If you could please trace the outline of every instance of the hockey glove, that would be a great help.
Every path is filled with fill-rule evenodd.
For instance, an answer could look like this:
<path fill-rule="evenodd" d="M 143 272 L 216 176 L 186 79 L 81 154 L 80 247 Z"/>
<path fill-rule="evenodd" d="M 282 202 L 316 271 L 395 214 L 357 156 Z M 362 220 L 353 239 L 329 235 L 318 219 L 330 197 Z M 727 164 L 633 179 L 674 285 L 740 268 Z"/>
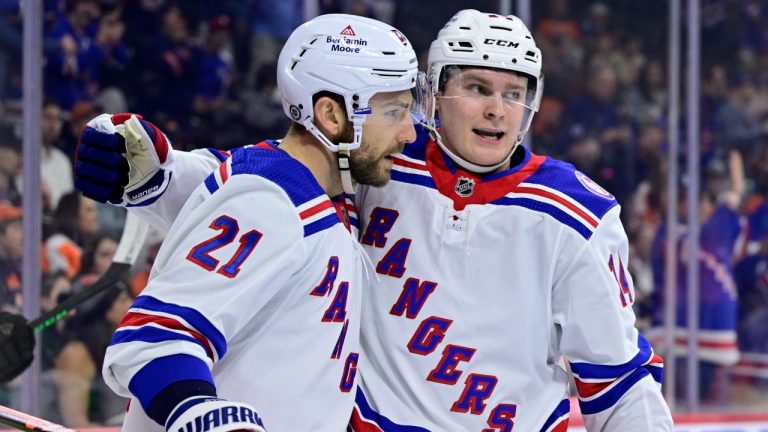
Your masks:
<path fill-rule="evenodd" d="M 195 430 L 203 430 L 211 432 L 247 431 L 254 432 L 267 432 L 255 410 L 246 404 L 237 402 L 233 402 L 208 396 L 196 396 L 185 399 L 174 408 L 166 422 L 166 432 L 173 432 Z"/>
<path fill-rule="evenodd" d="M 3 311 L 0 314 L 0 383 L 6 383 L 22 373 L 29 366 L 33 360 L 35 341 L 33 330 L 27 323 L 26 319 L 21 315 L 11 313 Z"/>
<path fill-rule="evenodd" d="M 86 196 L 100 202 L 108 202 L 123 206 L 141 206 L 151 204 L 165 191 L 169 182 L 172 157 L 172 149 L 167 138 L 156 126 L 137 115 L 126 113 L 112 115 L 103 114 L 91 120 L 82 133 L 78 145 L 75 166 L 75 185 Z"/>

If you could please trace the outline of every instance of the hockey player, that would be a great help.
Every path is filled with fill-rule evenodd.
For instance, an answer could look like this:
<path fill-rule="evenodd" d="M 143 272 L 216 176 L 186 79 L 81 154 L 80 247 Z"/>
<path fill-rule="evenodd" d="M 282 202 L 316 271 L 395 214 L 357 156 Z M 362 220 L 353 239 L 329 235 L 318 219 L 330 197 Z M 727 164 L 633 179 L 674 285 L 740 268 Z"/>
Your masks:
<path fill-rule="evenodd" d="M 441 126 L 428 114 L 416 140 L 393 158 L 392 181 L 382 188 L 360 187 L 357 195 L 362 243 L 372 260 L 380 282 L 365 294 L 361 341 L 366 362 L 360 369 L 360 379 L 351 426 L 354 431 L 566 431 L 569 416 L 568 385 L 573 375 L 588 431 L 671 431 L 671 416 L 660 392 L 662 361 L 634 327 L 632 279 L 626 270 L 628 247 L 615 198 L 570 165 L 537 155 L 520 145 L 542 96 L 541 55 L 526 27 L 518 18 L 465 10 L 455 15 L 439 33 L 429 52 L 429 97 L 434 99 Z M 154 193 L 163 197 L 138 209 L 170 221 L 186 194 L 184 180 L 202 178 L 205 152 L 190 153 L 174 152 L 176 167 L 160 163 L 154 168 L 158 173 L 173 171 L 173 180 L 163 183 Z M 122 187 L 107 188 L 125 201 L 130 199 Z M 96 186 L 83 182 L 82 190 Z"/>
<path fill-rule="evenodd" d="M 392 156 L 416 138 L 410 111 L 418 72 L 414 50 L 400 32 L 382 22 L 348 15 L 325 15 L 303 24 L 291 34 L 278 59 L 278 82 L 287 113 L 295 122 L 281 142 L 267 141 L 238 150 L 194 188 L 175 219 L 156 258 L 151 279 L 120 324 L 107 351 L 103 371 L 107 383 L 118 394 L 133 398 L 122 429 L 126 431 L 341 431 L 347 427 L 355 397 L 357 364 L 362 361 L 359 340 L 361 294 L 368 282 L 367 259 L 357 240 L 356 213 L 344 190 L 350 193 L 355 182 L 381 186 L 389 180 Z M 172 154 L 166 138 L 154 125 L 134 115 L 104 115 L 94 119 L 82 134 L 83 145 L 78 148 L 78 165 L 81 170 L 96 160 L 105 167 L 89 173 L 107 181 L 113 174 L 105 165 L 123 163 L 116 152 L 139 153 L 148 146 L 158 151 L 152 155 L 168 164 Z M 157 181 L 169 181 L 165 174 L 145 176 L 140 156 L 121 181 L 140 182 L 147 188 L 132 197 L 146 199 Z"/>

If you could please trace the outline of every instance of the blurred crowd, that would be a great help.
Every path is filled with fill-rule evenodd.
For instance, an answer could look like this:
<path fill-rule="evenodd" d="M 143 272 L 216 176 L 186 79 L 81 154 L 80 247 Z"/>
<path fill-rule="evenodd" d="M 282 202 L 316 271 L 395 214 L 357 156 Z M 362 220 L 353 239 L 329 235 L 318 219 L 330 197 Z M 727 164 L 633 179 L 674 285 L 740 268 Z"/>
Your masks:
<path fill-rule="evenodd" d="M 43 28 L 44 80 L 41 163 L 44 224 L 41 301 L 43 311 L 96 280 L 110 264 L 124 216 L 123 210 L 89 201 L 73 189 L 72 168 L 77 137 L 87 121 L 101 112 L 139 112 L 166 132 L 177 150 L 211 147 L 226 149 L 278 136 L 288 127 L 276 89 L 275 64 L 284 39 L 303 21 L 303 0 L 239 0 L 197 1 L 149 0 L 46 0 Z M 552 0 L 533 3 L 531 29 L 544 57 L 545 94 L 528 143 L 537 153 L 567 160 L 611 192 L 623 206 L 622 216 L 628 233 L 638 326 L 659 345 L 663 338 L 665 211 L 672 204 L 678 211 L 681 222 L 673 236 L 678 247 L 678 344 L 684 349 L 687 243 L 685 193 L 691 180 L 681 175 L 679 203 L 666 203 L 667 173 L 671 164 L 685 165 L 685 109 L 680 123 L 682 156 L 673 160 L 667 156 L 668 100 L 667 2 Z M 768 408 L 768 144 L 768 4 L 757 0 L 702 0 L 701 139 L 702 188 L 698 203 L 701 223 L 700 283 L 701 288 L 699 352 L 703 401 L 713 407 Z M 117 323 L 146 282 L 160 240 L 153 241 L 131 278 L 77 309 L 73 316 L 42 333 L 43 417 L 73 427 L 118 423 L 126 402 L 108 391 L 99 374 L 104 351 Z M 18 0 L 0 1 L 0 309 L 21 311 L 20 263 L 22 254 L 21 203 L 21 17 Z M 498 1 L 458 1 L 452 10 L 441 0 L 318 0 L 319 13 L 345 12 L 373 17 L 393 24 L 411 38 L 424 69 L 428 45 L 443 23 L 460 8 L 496 11 Z M 19 382 L 0 388 L 0 404 L 14 406 Z"/>

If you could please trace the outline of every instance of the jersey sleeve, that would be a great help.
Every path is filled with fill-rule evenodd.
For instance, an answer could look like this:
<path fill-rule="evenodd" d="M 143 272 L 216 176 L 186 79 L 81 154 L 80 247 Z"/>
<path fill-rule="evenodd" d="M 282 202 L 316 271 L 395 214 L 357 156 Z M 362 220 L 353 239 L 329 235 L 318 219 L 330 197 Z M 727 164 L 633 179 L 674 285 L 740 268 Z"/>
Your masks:
<path fill-rule="evenodd" d="M 199 149 L 188 152 L 173 150 L 172 157 L 173 163 L 165 169 L 172 171 L 166 178 L 167 186 L 160 185 L 160 189 L 165 191 L 149 205 L 128 207 L 129 211 L 135 212 L 140 218 L 164 232 L 168 231 L 184 205 L 187 199 L 200 183 L 229 156 L 229 153 L 213 149 Z"/>
<path fill-rule="evenodd" d="M 103 371 L 105 381 L 117 394 L 138 399 L 147 414 L 161 425 L 174 405 L 172 401 L 215 389 L 211 368 L 226 355 L 229 342 L 252 321 L 279 291 L 289 285 L 291 276 L 300 269 L 307 255 L 301 223 L 296 209 L 283 189 L 259 176 L 233 176 L 211 197 L 204 185 L 195 191 L 168 235 L 158 255 L 150 282 L 120 323 L 107 350 Z"/>
<path fill-rule="evenodd" d="M 561 261 L 553 292 L 553 317 L 560 330 L 560 348 L 570 364 L 587 430 L 656 431 L 672 431 L 671 415 L 660 391 L 662 375 L 662 359 L 655 354 L 650 344 L 634 327 L 635 318 L 632 308 L 635 294 L 631 277 L 627 270 L 628 254 L 628 240 L 619 219 L 620 208 L 616 206 L 603 217 L 592 236 L 576 248 L 567 240 L 563 248 L 576 253 L 573 259 Z"/>

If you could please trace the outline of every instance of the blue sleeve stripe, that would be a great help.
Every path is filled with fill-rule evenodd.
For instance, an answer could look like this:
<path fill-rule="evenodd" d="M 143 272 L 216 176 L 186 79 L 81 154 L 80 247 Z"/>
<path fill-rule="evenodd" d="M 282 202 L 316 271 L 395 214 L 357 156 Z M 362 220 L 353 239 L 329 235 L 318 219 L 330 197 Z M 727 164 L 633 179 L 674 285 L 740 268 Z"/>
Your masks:
<path fill-rule="evenodd" d="M 110 345 L 115 345 L 132 342 L 137 342 L 156 343 L 170 341 L 185 341 L 194 343 L 207 351 L 205 346 L 200 343 L 197 339 L 188 335 L 160 328 L 149 326 L 146 326 L 133 329 L 119 329 L 114 333 Z"/>
<path fill-rule="evenodd" d="M 526 198 L 514 198 L 504 197 L 492 202 L 492 204 L 523 207 L 531 210 L 548 214 L 560 222 L 572 228 L 576 231 L 583 237 L 588 240 L 593 235 L 593 230 L 588 227 L 583 223 L 562 210 L 553 205 L 544 202 Z"/>
<path fill-rule="evenodd" d="M 544 425 L 540 430 L 542 432 L 549 430 L 555 423 L 561 421 L 569 416 L 570 408 L 570 403 L 569 399 L 563 399 L 558 405 L 546 421 Z"/>
<path fill-rule="evenodd" d="M 399 425 L 373 410 L 368 403 L 361 389 L 358 387 L 356 391 L 355 402 L 361 416 L 365 420 L 373 423 L 383 431 L 388 432 L 431 432 L 427 429 L 414 426 L 407 426 Z"/>
<path fill-rule="evenodd" d="M 342 223 L 336 213 L 333 213 L 329 215 L 315 221 L 304 226 L 304 237 L 308 237 L 314 234 L 329 228 L 333 226 L 338 223 Z"/>
<path fill-rule="evenodd" d="M 225 161 L 228 157 L 226 154 L 218 150 L 211 148 L 207 148 L 208 151 L 221 162 Z"/>
<path fill-rule="evenodd" d="M 604 196 L 597 194 L 594 190 L 587 187 L 583 182 L 595 183 L 593 181 L 577 171 L 573 165 L 560 161 L 548 158 L 539 170 L 525 180 L 528 183 L 533 183 L 542 185 L 556 190 L 570 197 L 588 209 L 600 220 L 611 208 L 618 204 L 613 196 Z M 597 188 L 602 189 L 598 185 Z"/>
<path fill-rule="evenodd" d="M 429 187 L 430 188 L 437 189 L 436 185 L 431 177 L 426 175 L 421 175 L 402 172 L 394 169 L 391 172 L 391 178 L 393 181 L 397 181 L 405 183 Z"/>
<path fill-rule="evenodd" d="M 644 365 L 653 358 L 653 352 L 650 343 L 640 334 L 638 334 L 638 346 L 639 350 L 638 354 L 629 361 L 623 364 L 617 365 L 600 365 L 588 363 L 579 363 L 571 362 L 570 365 L 573 372 L 580 380 L 591 379 L 616 379 Z"/>
<path fill-rule="evenodd" d="M 156 298 L 146 295 L 140 295 L 133 304 L 132 309 L 136 308 L 173 315 L 181 318 L 193 327 L 198 332 L 208 339 L 213 346 L 219 359 L 223 358 L 227 348 L 226 340 L 222 334 L 204 315 L 195 309 L 164 302 Z"/>
<path fill-rule="evenodd" d="M 199 380 L 214 384 L 211 372 L 206 363 L 195 357 L 182 353 L 154 359 L 141 368 L 131 379 L 129 385 L 129 390 L 140 402 L 146 412 L 150 403 L 158 393 L 172 383 L 187 380 Z"/>
<path fill-rule="evenodd" d="M 604 393 L 594 399 L 587 401 L 579 399 L 579 403 L 583 414 L 594 414 L 602 411 L 616 404 L 625 393 L 636 383 L 641 379 L 650 374 L 644 367 L 636 370 L 608 390 Z"/>
<path fill-rule="evenodd" d="M 662 384 L 663 382 L 663 367 L 655 366 L 647 365 L 649 366 L 645 366 L 645 369 L 648 370 L 651 375 L 657 383 Z"/>
<path fill-rule="evenodd" d="M 210 174 L 204 181 L 204 183 L 210 194 L 212 194 L 218 190 L 219 188 L 218 182 L 217 182 L 214 174 Z"/>

